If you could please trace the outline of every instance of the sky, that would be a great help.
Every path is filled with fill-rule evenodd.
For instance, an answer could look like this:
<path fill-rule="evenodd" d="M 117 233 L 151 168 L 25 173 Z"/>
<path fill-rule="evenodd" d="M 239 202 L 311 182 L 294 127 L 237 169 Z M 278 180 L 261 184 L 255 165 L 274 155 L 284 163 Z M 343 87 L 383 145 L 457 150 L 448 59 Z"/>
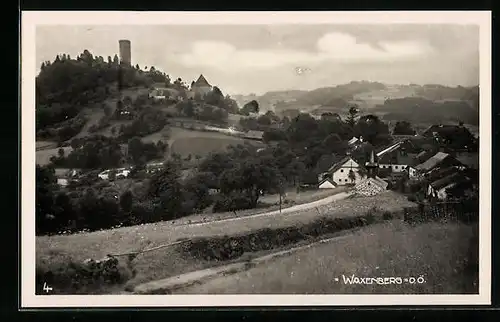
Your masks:
<path fill-rule="evenodd" d="M 308 90 L 362 80 L 377 81 L 392 84 L 434 84 L 471 86 L 479 84 L 479 27 L 472 25 L 456 25 L 418 24 L 357 25 L 322 24 L 318 25 L 168 25 L 120 26 L 84 25 L 38 26 L 36 32 L 36 51 L 37 67 L 45 60 L 53 61 L 56 55 L 65 53 L 75 57 L 86 49 L 96 56 L 113 56 L 118 53 L 118 40 L 127 39 L 131 41 L 132 62 L 143 68 L 152 66 L 168 74 L 173 79 L 180 78 L 189 83 L 202 73 L 211 84 L 217 86 L 226 94 L 262 94 L 269 91 L 301 89 Z"/>

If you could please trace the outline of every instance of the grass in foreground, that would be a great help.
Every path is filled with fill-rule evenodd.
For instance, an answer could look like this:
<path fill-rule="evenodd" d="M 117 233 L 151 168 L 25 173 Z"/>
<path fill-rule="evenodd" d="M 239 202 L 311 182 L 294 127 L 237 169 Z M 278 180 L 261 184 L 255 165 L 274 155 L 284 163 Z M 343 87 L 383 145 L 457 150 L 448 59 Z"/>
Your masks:
<path fill-rule="evenodd" d="M 191 287 L 176 293 L 199 294 L 362 294 L 461 294 L 478 292 L 478 226 L 455 223 L 427 223 L 413 227 L 398 220 L 388 223 L 376 225 L 359 230 L 351 236 L 305 250 L 283 258 L 276 259 L 264 265 L 260 265 L 247 271 L 215 279 L 204 284 Z M 347 277 L 415 277 L 424 276 L 426 283 L 418 284 L 365 285 L 344 283 L 343 275 Z"/>

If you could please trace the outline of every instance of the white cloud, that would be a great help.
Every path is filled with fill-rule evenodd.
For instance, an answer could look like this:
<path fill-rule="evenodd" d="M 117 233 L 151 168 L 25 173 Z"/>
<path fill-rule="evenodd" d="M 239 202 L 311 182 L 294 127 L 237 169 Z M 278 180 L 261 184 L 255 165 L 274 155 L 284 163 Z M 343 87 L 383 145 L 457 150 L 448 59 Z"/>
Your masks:
<path fill-rule="evenodd" d="M 316 46 L 317 51 L 313 52 L 285 49 L 264 49 L 260 50 L 248 49 L 238 49 L 226 42 L 214 41 L 198 41 L 193 43 L 190 52 L 180 55 L 180 62 L 184 65 L 190 67 L 207 67 L 227 71 L 266 69 L 289 65 L 303 65 L 327 62 L 340 63 L 388 61 L 420 57 L 430 52 L 431 48 L 428 44 L 414 41 L 405 41 L 379 42 L 378 48 L 364 43 L 357 43 L 356 38 L 344 33 L 328 33 L 318 40 Z"/>

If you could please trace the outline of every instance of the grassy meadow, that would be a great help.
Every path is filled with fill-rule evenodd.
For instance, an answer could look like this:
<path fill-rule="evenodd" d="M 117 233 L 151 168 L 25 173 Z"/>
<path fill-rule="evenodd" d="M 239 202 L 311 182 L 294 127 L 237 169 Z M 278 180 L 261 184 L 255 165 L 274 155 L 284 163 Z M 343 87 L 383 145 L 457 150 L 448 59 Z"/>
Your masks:
<path fill-rule="evenodd" d="M 399 220 L 386 223 L 378 224 L 364 228 L 342 238 L 279 258 L 274 259 L 264 265 L 259 265 L 246 271 L 214 279 L 202 284 L 177 291 L 186 294 L 402 294 L 478 294 L 478 226 L 455 223 L 427 223 L 416 226 L 410 226 Z M 412 284 L 408 282 L 400 284 L 381 285 L 375 284 L 350 284 L 343 279 L 354 276 L 361 277 L 424 277 L 425 282 Z"/>

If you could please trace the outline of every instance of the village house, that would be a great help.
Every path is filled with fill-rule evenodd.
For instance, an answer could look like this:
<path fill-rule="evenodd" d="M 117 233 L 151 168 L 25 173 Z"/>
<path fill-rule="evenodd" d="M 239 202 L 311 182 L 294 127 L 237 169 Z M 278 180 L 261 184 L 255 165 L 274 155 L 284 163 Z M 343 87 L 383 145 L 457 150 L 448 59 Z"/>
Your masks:
<path fill-rule="evenodd" d="M 444 167 L 461 166 L 462 164 L 457 160 L 449 154 L 442 152 L 437 152 L 437 153 L 424 162 L 414 167 L 418 174 L 423 174 L 427 173 L 431 171 L 437 167 Z"/>
<path fill-rule="evenodd" d="M 213 87 L 209 83 L 203 75 L 201 74 L 198 79 L 194 82 L 191 83 L 191 87 L 190 91 L 187 95 L 191 98 L 194 98 L 198 94 L 201 98 L 210 92 L 211 92 Z"/>
<path fill-rule="evenodd" d="M 80 171 L 76 169 L 60 168 L 56 168 L 55 171 L 55 175 L 57 179 L 57 184 L 62 187 L 66 187 L 70 182 L 71 181 L 76 181 Z"/>
<path fill-rule="evenodd" d="M 376 160 L 373 150 L 372 150 L 369 161 L 365 165 L 367 173 L 367 177 L 359 182 L 354 188 L 356 194 L 363 196 L 374 196 L 388 189 L 388 183 L 377 176 L 379 166 Z"/>
<path fill-rule="evenodd" d="M 451 188 L 455 186 L 466 182 L 470 182 L 470 179 L 458 172 L 455 172 L 451 174 L 435 181 L 429 184 L 427 190 L 427 196 L 430 198 L 435 198 L 439 200 L 447 200 L 447 189 Z"/>
<path fill-rule="evenodd" d="M 376 156 L 379 168 L 382 169 L 382 173 L 408 173 L 409 177 L 416 177 L 416 172 L 415 165 L 418 164 L 416 158 L 417 156 L 416 149 L 409 140 L 404 140 L 395 143 L 377 153 Z"/>
<path fill-rule="evenodd" d="M 98 177 L 103 180 L 108 180 L 110 179 L 110 175 L 113 171 L 115 174 L 115 178 L 124 178 L 128 177 L 131 171 L 131 169 L 129 168 L 119 168 L 117 169 L 111 169 L 105 170 L 98 174 Z"/>
<path fill-rule="evenodd" d="M 146 172 L 147 173 L 151 174 L 156 172 L 164 168 L 164 163 L 162 162 L 152 162 L 147 164 L 146 164 L 145 168 Z"/>
<path fill-rule="evenodd" d="M 471 132 L 461 123 L 458 125 L 445 125 L 441 124 L 437 125 L 433 125 L 423 131 L 422 136 L 429 138 L 434 138 L 436 142 L 442 145 L 452 147 L 450 148 L 461 150 L 468 150 L 475 149 L 477 144 L 477 140 Z"/>
<path fill-rule="evenodd" d="M 257 131 L 251 130 L 247 132 L 246 131 L 243 135 L 243 138 L 253 140 L 257 140 L 261 141 L 263 140 L 264 132 L 262 131 Z"/>
<path fill-rule="evenodd" d="M 157 100 L 164 100 L 170 98 L 174 99 L 181 100 L 182 98 L 177 90 L 173 88 L 168 88 L 163 85 L 156 85 L 158 86 L 153 86 L 153 88 L 149 93 L 149 97 L 154 99 Z"/>
<path fill-rule="evenodd" d="M 354 137 L 349 140 L 348 143 L 349 146 L 355 146 L 359 144 L 363 143 L 363 138 L 361 135 L 358 139 L 358 137 Z"/>
<path fill-rule="evenodd" d="M 319 184 L 319 188 L 322 189 L 335 187 L 341 185 L 354 184 L 360 181 L 363 177 L 360 173 L 360 168 L 362 172 L 364 168 L 350 156 L 346 156 L 338 162 L 336 163 L 318 177 Z"/>

